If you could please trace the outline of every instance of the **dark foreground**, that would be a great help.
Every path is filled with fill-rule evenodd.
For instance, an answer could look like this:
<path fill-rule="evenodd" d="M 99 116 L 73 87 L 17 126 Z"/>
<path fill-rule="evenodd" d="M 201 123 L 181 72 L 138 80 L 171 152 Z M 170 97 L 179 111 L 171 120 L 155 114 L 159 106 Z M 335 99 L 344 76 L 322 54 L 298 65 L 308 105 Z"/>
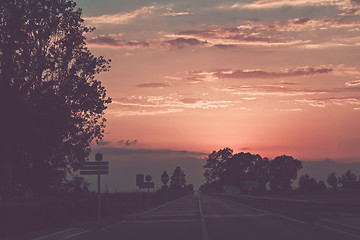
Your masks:
<path fill-rule="evenodd" d="M 33 238 L 31 239 L 38 240 L 68 239 L 71 240 L 96 240 L 100 239 L 107 240 L 130 239 L 143 240 L 165 240 L 169 239 L 174 240 L 181 239 L 192 240 L 213 240 L 217 239 L 221 240 L 244 239 L 255 240 L 259 239 L 294 240 L 312 239 L 317 240 L 351 240 L 360 238 L 358 235 L 319 224 L 315 223 L 308 223 L 284 217 L 280 215 L 252 208 L 217 197 L 207 195 L 195 196 L 187 196 L 173 201 L 154 209 L 135 215 L 131 215 L 119 221 L 99 227 L 82 227 L 70 228 L 59 232 Z"/>

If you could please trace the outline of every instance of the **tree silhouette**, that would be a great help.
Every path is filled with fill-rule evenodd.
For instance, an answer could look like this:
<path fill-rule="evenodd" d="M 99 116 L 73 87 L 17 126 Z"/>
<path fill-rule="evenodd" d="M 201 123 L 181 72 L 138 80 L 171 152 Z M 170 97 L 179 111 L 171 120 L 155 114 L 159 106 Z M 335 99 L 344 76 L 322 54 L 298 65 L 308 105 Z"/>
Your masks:
<path fill-rule="evenodd" d="M 186 190 L 186 181 L 184 171 L 178 166 L 177 166 L 174 171 L 170 179 L 170 190 L 181 192 Z"/>
<path fill-rule="evenodd" d="M 340 176 L 338 180 L 339 183 L 342 184 L 345 182 L 350 182 L 357 181 L 358 178 L 356 174 L 352 173 L 350 169 L 348 171 Z"/>
<path fill-rule="evenodd" d="M 225 164 L 232 156 L 233 150 L 229 148 L 225 148 L 218 151 L 214 151 L 210 154 L 206 160 L 206 164 L 204 165 L 205 171 L 204 175 L 207 183 L 210 184 L 219 184 L 221 180 L 225 170 Z"/>
<path fill-rule="evenodd" d="M 326 180 L 329 185 L 333 187 L 334 191 L 336 189 L 338 184 L 338 180 L 334 172 L 330 174 L 327 178 L 327 180 Z"/>
<path fill-rule="evenodd" d="M 305 175 L 300 176 L 299 183 L 299 190 L 305 192 L 316 192 L 314 191 L 318 190 L 318 184 L 316 180 L 312 177 L 311 177 L 307 174 L 303 174 Z"/>
<path fill-rule="evenodd" d="M 282 155 L 277 157 L 270 162 L 268 168 L 267 166 L 267 171 L 269 179 L 270 187 L 272 191 L 286 191 L 291 190 L 291 185 L 293 180 L 297 179 L 297 173 L 302 167 L 301 162 L 295 159 L 291 156 Z"/>
<path fill-rule="evenodd" d="M 76 10 L 74 0 L 31 0 L 23 1 L 9 0 L 0 2 L 0 116 L 2 137 L 0 141 L 0 163 L 2 167 L 0 171 L 0 191 L 4 194 L 10 194 L 14 184 L 22 185 L 23 189 L 40 194 L 56 188 L 65 179 L 66 174 L 79 167 L 79 163 L 86 160 L 90 151 L 90 142 L 94 140 L 98 141 L 102 138 L 106 120 L 103 116 L 106 105 L 112 101 L 106 97 L 106 90 L 95 77 L 98 73 L 109 70 L 109 61 L 101 57 L 95 57 L 86 47 L 84 34 L 94 30 L 85 26 L 81 17 L 81 8 Z"/>

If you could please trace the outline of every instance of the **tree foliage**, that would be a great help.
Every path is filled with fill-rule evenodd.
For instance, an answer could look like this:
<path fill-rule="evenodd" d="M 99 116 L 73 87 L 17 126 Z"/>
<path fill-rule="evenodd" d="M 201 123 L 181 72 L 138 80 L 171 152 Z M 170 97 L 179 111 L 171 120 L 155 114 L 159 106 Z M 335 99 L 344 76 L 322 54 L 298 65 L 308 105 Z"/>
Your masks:
<path fill-rule="evenodd" d="M 327 180 L 326 180 L 329 185 L 333 187 L 333 189 L 336 189 L 338 185 L 338 180 L 334 172 L 330 174 L 327 178 Z"/>
<path fill-rule="evenodd" d="M 314 178 L 307 174 L 303 174 L 305 175 L 301 175 L 299 181 L 299 190 L 303 192 L 314 192 L 318 190 L 319 190 L 319 186 L 317 182 Z"/>
<path fill-rule="evenodd" d="M 271 161 L 266 158 L 262 158 L 259 154 L 244 153 L 244 152 L 233 154 L 233 150 L 229 148 L 225 148 L 218 151 L 213 151 L 207 158 L 204 166 L 206 183 L 202 186 L 202 190 L 221 191 L 219 186 L 226 185 L 230 185 L 243 190 L 245 189 L 244 183 L 249 182 L 256 182 L 258 186 L 255 190 L 260 191 L 265 191 L 268 183 L 270 183 L 271 190 L 277 191 L 291 188 L 292 181 L 296 179 L 297 173 L 302 167 L 300 161 L 296 160 L 289 156 L 280 156 Z"/>
<path fill-rule="evenodd" d="M 295 159 L 291 156 L 282 155 L 277 157 L 271 161 L 267 169 L 269 180 L 270 187 L 272 191 L 287 191 L 291 189 L 291 185 L 293 181 L 297 178 L 297 172 L 303 167 L 300 161 Z"/>
<path fill-rule="evenodd" d="M 349 170 L 340 176 L 339 177 L 338 181 L 341 185 L 342 184 L 345 182 L 353 182 L 358 180 L 358 178 L 356 174 L 352 173 L 350 169 Z"/>
<path fill-rule="evenodd" d="M 109 70 L 109 61 L 102 57 L 95 57 L 86 46 L 84 34 L 94 30 L 85 26 L 81 17 L 81 9 L 76 9 L 73 0 L 9 0 L 1 2 L 0 11 L 0 105 L 1 109 L 0 118 L 2 129 L 2 138 L 0 143 L 1 157 L 0 162 L 3 167 L 1 183 L 3 192 L 10 191 L 12 186 L 16 183 L 29 190 L 41 193 L 57 188 L 68 172 L 78 168 L 79 163 L 86 160 L 90 151 L 90 143 L 94 140 L 98 141 L 102 138 L 106 120 L 103 116 L 106 105 L 112 101 L 106 97 L 106 90 L 95 77 L 98 73 Z"/>
<path fill-rule="evenodd" d="M 186 176 L 183 170 L 178 166 L 177 166 L 174 171 L 170 179 L 170 190 L 174 191 L 181 192 L 186 190 Z"/>

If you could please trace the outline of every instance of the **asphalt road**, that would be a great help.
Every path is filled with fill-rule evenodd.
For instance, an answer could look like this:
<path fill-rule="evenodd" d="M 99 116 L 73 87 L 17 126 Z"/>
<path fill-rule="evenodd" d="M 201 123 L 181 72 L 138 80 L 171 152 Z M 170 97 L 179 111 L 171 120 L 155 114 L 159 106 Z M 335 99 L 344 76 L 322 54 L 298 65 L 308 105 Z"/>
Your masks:
<path fill-rule="evenodd" d="M 77 240 L 133 240 L 230 240 L 273 240 L 305 240 L 348 240 L 359 239 L 358 236 L 324 226 L 312 223 L 303 222 L 276 214 L 252 208 L 217 197 L 205 195 L 195 195 L 181 198 L 156 208 L 137 215 L 130 216 L 121 221 L 95 229 L 72 229 L 62 232 L 62 236 L 54 234 L 35 239 L 38 240 L 56 240 L 60 239 Z"/>

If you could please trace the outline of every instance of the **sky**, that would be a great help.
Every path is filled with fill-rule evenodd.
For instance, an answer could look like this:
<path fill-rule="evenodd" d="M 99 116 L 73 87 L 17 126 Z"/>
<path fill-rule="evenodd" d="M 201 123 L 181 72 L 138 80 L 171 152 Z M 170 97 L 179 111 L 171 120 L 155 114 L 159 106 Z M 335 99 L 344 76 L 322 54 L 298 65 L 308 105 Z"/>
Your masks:
<path fill-rule="evenodd" d="M 160 176 L 164 169 L 170 174 L 177 165 L 183 166 L 185 173 L 195 185 L 201 184 L 205 156 L 215 150 L 230 146 L 236 152 L 249 152 L 270 158 L 285 154 L 303 161 L 333 159 L 339 162 L 352 162 L 360 160 L 360 7 L 360 0 L 271 0 L 239 1 L 190 0 L 174 1 L 76 0 L 77 6 L 83 9 L 83 16 L 86 25 L 96 27 L 95 31 L 87 35 L 87 45 L 96 56 L 101 55 L 112 60 L 110 72 L 102 73 L 99 77 L 113 101 L 106 111 L 107 125 L 103 142 L 99 145 L 93 145 L 93 152 L 99 151 L 115 166 L 129 166 L 123 174 L 135 179 L 132 185 L 117 185 L 115 175 L 122 170 L 114 170 L 108 180 L 114 182 L 111 188 L 131 188 L 136 183 L 134 173 L 149 173 Z"/>

